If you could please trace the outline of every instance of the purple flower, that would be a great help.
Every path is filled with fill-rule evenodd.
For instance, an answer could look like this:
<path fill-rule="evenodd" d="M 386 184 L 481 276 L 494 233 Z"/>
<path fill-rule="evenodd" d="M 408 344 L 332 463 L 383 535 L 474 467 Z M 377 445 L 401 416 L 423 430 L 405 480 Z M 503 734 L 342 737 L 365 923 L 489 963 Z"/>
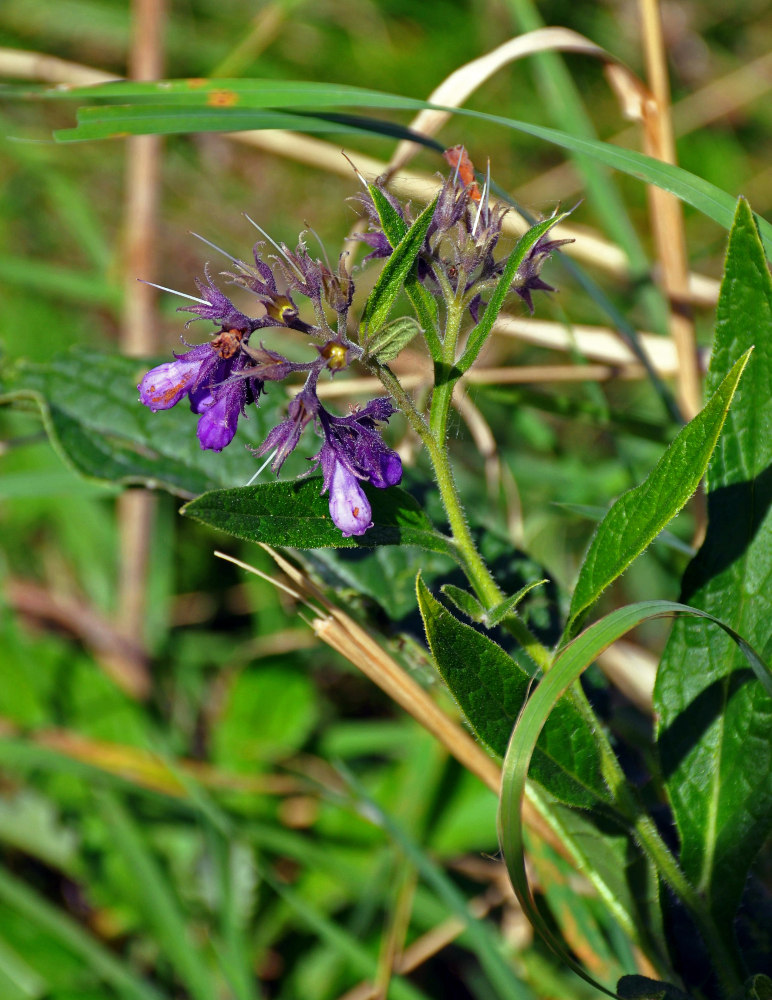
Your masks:
<path fill-rule="evenodd" d="M 212 341 L 175 356 L 175 361 L 163 364 L 149 371 L 139 385 L 140 401 L 154 412 L 175 406 L 184 396 L 188 396 L 192 411 L 199 414 L 197 434 L 202 449 L 220 451 L 230 443 L 235 433 L 239 416 L 244 414 L 247 403 L 258 400 L 264 382 L 258 378 L 242 374 L 250 359 L 239 349 L 242 336 L 238 330 L 223 331 Z"/>
<path fill-rule="evenodd" d="M 365 533 L 373 524 L 371 507 L 357 479 L 341 462 L 335 461 L 329 484 L 330 496 L 329 508 L 333 522 L 341 530 L 343 537 L 359 536 Z"/>
<path fill-rule="evenodd" d="M 330 515 L 344 536 L 361 535 L 372 526 L 371 507 L 358 481 L 365 481 L 380 489 L 399 484 L 403 475 L 400 456 L 384 443 L 377 428 L 377 422 L 386 422 L 395 410 L 387 396 L 373 400 L 362 409 L 344 417 L 337 417 L 329 413 L 317 399 L 314 372 L 306 386 L 290 404 L 288 418 L 271 431 L 256 453 L 262 454 L 278 449 L 271 466 L 277 474 L 288 456 L 296 446 L 305 427 L 313 420 L 324 438 L 322 448 L 313 460 L 314 468 L 321 467 L 323 478 L 322 494 L 330 490 Z"/>

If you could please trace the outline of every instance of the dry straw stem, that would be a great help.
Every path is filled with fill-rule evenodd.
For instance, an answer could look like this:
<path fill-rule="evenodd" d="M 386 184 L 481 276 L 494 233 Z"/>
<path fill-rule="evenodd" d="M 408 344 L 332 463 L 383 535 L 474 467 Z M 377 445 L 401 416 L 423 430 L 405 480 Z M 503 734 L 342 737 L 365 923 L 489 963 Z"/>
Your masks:
<path fill-rule="evenodd" d="M 458 918 L 452 917 L 422 935 L 411 944 L 394 963 L 392 972 L 404 976 L 414 971 L 449 945 L 461 935 L 466 928 L 466 924 Z M 502 896 L 494 894 L 491 890 L 470 900 L 469 909 L 470 915 L 481 920 L 503 901 Z M 338 1000 L 382 1000 L 384 994 L 374 983 L 362 982 L 339 997 Z M 530 942 L 532 935 L 530 926 L 518 908 L 519 919 L 510 938 L 516 938 L 511 942 L 517 948 L 523 948 Z"/>
<path fill-rule="evenodd" d="M 670 314 L 670 330 L 676 345 L 679 362 L 678 387 L 679 402 L 687 419 L 691 419 L 701 410 L 702 390 L 693 319 L 688 303 L 688 266 L 682 206 L 675 196 L 653 185 L 648 185 L 651 220 L 658 254 L 661 279 L 668 299 Z M 643 123 L 645 152 L 649 155 L 669 164 L 676 164 L 676 150 L 670 111 L 670 94 L 666 60 L 658 0 L 639 0 L 644 51 L 651 88 L 651 94 L 630 91 L 627 80 L 616 80 L 620 90 L 628 97 L 626 108 L 628 116 Z"/>
<path fill-rule="evenodd" d="M 157 345 L 156 290 L 149 285 L 135 280 L 138 274 L 152 274 L 156 271 L 159 219 L 161 152 L 160 136 L 130 136 L 126 146 L 126 180 L 124 213 L 123 310 L 120 344 L 124 354 L 139 357 L 153 354 Z M 118 500 L 120 551 L 117 620 L 127 636 L 141 637 L 144 633 L 146 614 L 147 577 L 156 501 L 149 491 L 130 490 L 123 493 Z M 165 2 L 161 0 L 134 0 L 132 7 L 132 31 L 129 58 L 129 74 L 132 79 L 151 80 L 163 76 L 163 50 L 162 35 L 165 18 Z"/>

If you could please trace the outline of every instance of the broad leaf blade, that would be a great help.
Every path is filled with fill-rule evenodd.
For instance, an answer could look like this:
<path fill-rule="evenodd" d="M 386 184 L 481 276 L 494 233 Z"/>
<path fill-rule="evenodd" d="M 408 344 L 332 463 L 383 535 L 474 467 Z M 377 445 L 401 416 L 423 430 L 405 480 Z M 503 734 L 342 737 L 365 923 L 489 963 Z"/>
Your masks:
<path fill-rule="evenodd" d="M 216 488 L 247 481 L 255 469 L 255 459 L 243 445 L 257 445 L 281 418 L 278 411 L 284 401 L 276 394 L 263 400 L 259 408 L 251 408 L 249 418 L 240 426 L 236 440 L 222 453 L 202 450 L 196 437 L 196 419 L 185 402 L 170 410 L 153 413 L 138 401 L 137 384 L 152 363 L 80 350 L 60 355 L 47 364 L 23 363 L 8 376 L 3 402 L 21 404 L 31 400 L 39 407 L 50 439 L 61 456 L 81 474 L 94 479 L 164 488 L 185 498 Z"/>
<path fill-rule="evenodd" d="M 657 536 L 669 521 L 679 512 L 698 486 L 720 434 L 741 375 L 747 363 L 750 351 L 746 351 L 721 382 L 706 406 L 676 437 L 645 481 L 621 496 L 612 506 L 595 532 L 581 568 L 572 598 L 566 632 L 568 638 L 576 633 L 579 619 L 593 605 L 604 589 L 620 576 Z"/>
<path fill-rule="evenodd" d="M 469 626 L 460 622 L 433 598 L 419 577 L 417 584 L 418 598 L 430 648 L 436 665 L 478 737 L 499 757 L 505 753 L 510 734 L 528 694 L 532 679 L 497 643 Z M 553 717 L 545 728 L 534 758 L 534 776 L 560 801 L 589 808 L 610 801 L 602 778 L 594 739 L 578 711 L 566 700 L 558 705 Z"/>
<path fill-rule="evenodd" d="M 658 745 L 664 775 L 681 839 L 681 863 L 687 875 L 703 891 L 717 923 L 728 928 L 736 909 L 749 866 L 772 824 L 772 700 L 727 638 L 687 620 L 677 622 L 660 663 L 655 690 L 655 706 L 659 721 Z M 707 471 L 709 525 L 705 541 L 683 578 L 683 600 L 721 617 L 768 655 L 772 602 L 772 283 L 749 206 L 741 200 L 730 239 L 717 316 L 716 335 L 708 382 L 716 384 L 734 356 L 755 343 L 755 349 Z"/>
<path fill-rule="evenodd" d="M 363 346 L 367 346 L 369 337 L 378 332 L 386 320 L 389 312 L 415 262 L 420 251 L 432 220 L 437 202 L 436 197 L 424 210 L 406 232 L 387 261 L 365 305 L 360 325 Z"/>
<path fill-rule="evenodd" d="M 303 549 L 326 548 L 370 548 L 380 545 L 413 545 L 457 558 L 455 548 L 451 540 L 437 532 L 426 515 L 412 496 L 398 487 L 379 490 L 362 483 L 372 507 L 373 526 L 362 536 L 344 537 L 332 521 L 329 511 L 329 497 L 321 495 L 322 477 L 315 477 L 293 481 L 283 481 L 206 493 L 184 506 L 181 512 L 192 518 L 246 540 Z"/>

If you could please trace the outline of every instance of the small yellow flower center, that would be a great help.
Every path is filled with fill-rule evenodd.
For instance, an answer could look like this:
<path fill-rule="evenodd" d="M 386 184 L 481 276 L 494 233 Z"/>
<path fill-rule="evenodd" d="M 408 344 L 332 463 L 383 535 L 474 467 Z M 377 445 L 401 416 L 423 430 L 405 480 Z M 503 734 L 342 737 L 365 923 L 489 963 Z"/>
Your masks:
<path fill-rule="evenodd" d="M 330 370 L 335 371 L 340 370 L 346 367 L 346 362 L 347 348 L 342 344 L 330 340 L 321 351 L 321 356 L 327 360 L 327 366 Z"/>

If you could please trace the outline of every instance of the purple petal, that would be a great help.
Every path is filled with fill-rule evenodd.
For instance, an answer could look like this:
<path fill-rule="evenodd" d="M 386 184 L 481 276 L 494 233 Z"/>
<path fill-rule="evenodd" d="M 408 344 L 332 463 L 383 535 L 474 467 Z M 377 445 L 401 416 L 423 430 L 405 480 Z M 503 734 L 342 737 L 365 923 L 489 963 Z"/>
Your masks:
<path fill-rule="evenodd" d="M 210 394 L 209 400 L 203 399 L 198 402 L 198 410 L 201 414 L 197 429 L 197 434 L 202 449 L 221 451 L 230 443 L 235 434 L 239 417 L 243 411 L 245 400 L 245 388 L 243 383 L 238 382 L 224 386 L 214 394 Z"/>
<path fill-rule="evenodd" d="M 140 401 L 154 412 L 158 410 L 170 408 L 177 404 L 184 395 L 190 391 L 198 379 L 203 364 L 201 355 L 191 358 L 199 349 L 195 349 L 180 356 L 174 361 L 163 364 L 149 371 L 143 378 L 139 385 Z M 208 345 L 204 345 L 211 355 Z"/>
<path fill-rule="evenodd" d="M 372 513 L 370 505 L 358 481 L 341 463 L 337 462 L 334 469 L 330 486 L 330 498 L 329 509 L 333 521 L 345 537 L 364 534 L 372 525 Z"/>

